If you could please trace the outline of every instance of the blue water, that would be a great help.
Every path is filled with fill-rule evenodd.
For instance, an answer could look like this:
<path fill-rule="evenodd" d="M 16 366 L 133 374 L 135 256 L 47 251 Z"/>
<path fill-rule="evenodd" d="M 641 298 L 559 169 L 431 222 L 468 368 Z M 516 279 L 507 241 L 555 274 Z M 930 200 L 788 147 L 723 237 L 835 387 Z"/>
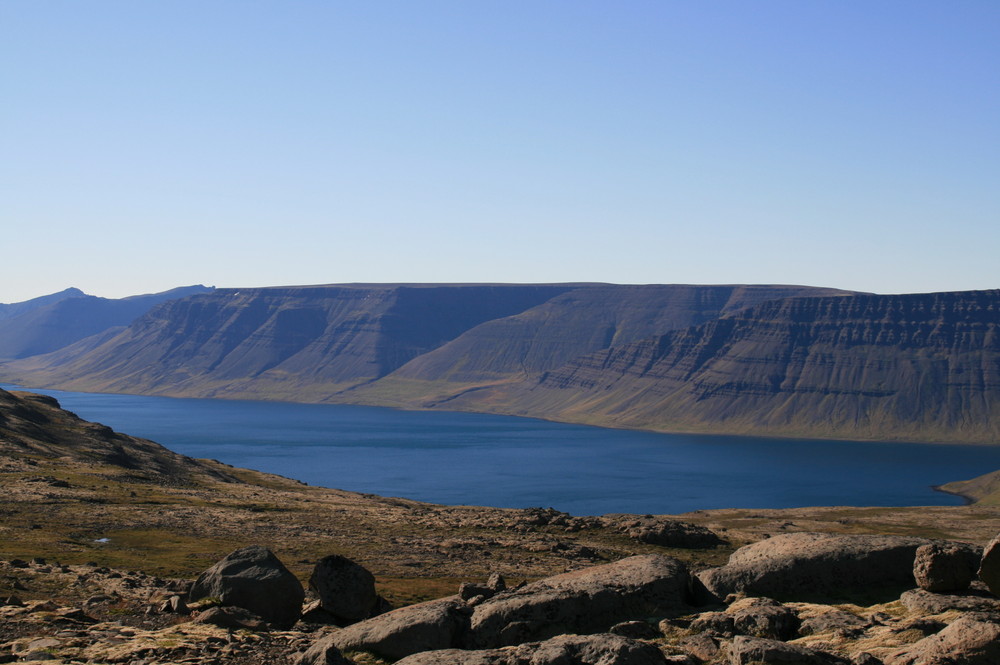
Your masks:
<path fill-rule="evenodd" d="M 599 428 L 504 416 L 442 412 L 413 412 L 371 407 L 152 397 L 35 390 L 55 396 L 67 410 L 125 433 L 152 439 L 179 453 L 284 475 L 315 485 L 442 503 L 507 507 L 549 506 L 578 515 L 618 512 L 666 514 L 713 508 L 775 508 L 827 505 L 960 505 L 961 499 L 933 491 L 930 486 L 973 477 L 1000 468 L 1000 446 L 909 444 L 665 434 Z"/>

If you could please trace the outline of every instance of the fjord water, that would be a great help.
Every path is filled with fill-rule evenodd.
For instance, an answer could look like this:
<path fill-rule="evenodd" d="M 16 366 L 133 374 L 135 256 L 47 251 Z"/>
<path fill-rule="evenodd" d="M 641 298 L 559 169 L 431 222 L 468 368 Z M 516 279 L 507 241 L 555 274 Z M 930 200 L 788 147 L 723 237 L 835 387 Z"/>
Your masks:
<path fill-rule="evenodd" d="M 930 486 L 969 478 L 1000 468 L 1000 446 L 910 444 L 665 434 L 600 428 L 513 417 L 449 412 L 411 412 L 374 407 L 152 397 L 34 390 L 55 396 L 64 408 L 128 434 L 152 439 L 179 453 L 279 474 L 315 485 L 440 503 L 513 507 L 549 506 L 578 515 L 618 512 L 671 514 L 710 508 L 775 508 L 827 505 L 959 505 L 962 499 L 933 491 Z"/>

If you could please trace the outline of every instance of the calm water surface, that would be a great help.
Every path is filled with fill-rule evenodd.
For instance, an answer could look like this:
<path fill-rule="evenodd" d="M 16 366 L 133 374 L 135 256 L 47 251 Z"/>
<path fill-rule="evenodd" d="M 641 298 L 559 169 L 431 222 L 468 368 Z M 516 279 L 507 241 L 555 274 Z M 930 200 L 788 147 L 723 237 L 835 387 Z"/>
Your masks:
<path fill-rule="evenodd" d="M 55 396 L 65 408 L 126 433 L 152 439 L 179 453 L 279 474 L 315 485 L 443 503 L 512 507 L 549 506 L 578 515 L 613 513 L 674 513 L 724 507 L 767 508 L 825 505 L 960 505 L 959 498 L 932 491 L 931 485 L 969 478 L 1000 468 L 1000 447 L 804 440 L 650 433 L 554 423 L 517 417 L 441 412 L 411 412 L 373 407 L 151 397 L 34 390 Z"/>

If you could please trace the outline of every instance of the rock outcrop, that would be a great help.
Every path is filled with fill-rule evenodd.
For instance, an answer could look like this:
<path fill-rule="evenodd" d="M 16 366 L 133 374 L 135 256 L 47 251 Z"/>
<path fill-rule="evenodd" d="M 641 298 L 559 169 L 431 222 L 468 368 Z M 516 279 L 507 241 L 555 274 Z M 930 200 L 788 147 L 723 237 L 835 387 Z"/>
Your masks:
<path fill-rule="evenodd" d="M 223 606 L 229 605 L 245 609 L 278 628 L 289 628 L 295 624 L 301 615 L 304 593 L 301 583 L 277 558 L 269 549 L 259 546 L 249 546 L 234 551 L 200 575 L 191 589 L 189 596 L 192 601 L 208 598 L 215 599 Z"/>

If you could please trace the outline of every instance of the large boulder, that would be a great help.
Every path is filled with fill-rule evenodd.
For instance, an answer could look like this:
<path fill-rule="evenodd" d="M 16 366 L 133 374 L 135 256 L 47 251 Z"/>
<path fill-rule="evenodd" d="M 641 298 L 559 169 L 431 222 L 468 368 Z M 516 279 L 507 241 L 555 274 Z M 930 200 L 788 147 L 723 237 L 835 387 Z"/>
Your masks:
<path fill-rule="evenodd" d="M 376 592 L 374 576 L 367 569 L 345 557 L 337 555 L 331 555 L 325 557 L 316 563 L 309 581 L 309 587 L 319 598 L 322 609 L 330 615 L 336 623 L 343 625 L 357 622 L 375 615 L 380 604 L 380 599 Z"/>
<path fill-rule="evenodd" d="M 397 609 L 349 626 L 332 634 L 316 645 L 318 651 L 332 645 L 342 651 L 366 651 L 391 660 L 395 660 L 424 651 L 447 649 L 459 645 L 468 626 L 471 609 L 459 598 L 454 596 Z"/>
<path fill-rule="evenodd" d="M 476 606 L 472 617 L 467 644 L 471 648 L 491 648 L 547 639 L 565 633 L 591 633 L 602 632 L 623 621 L 679 612 L 685 608 L 689 577 L 685 566 L 677 560 L 659 555 L 642 555 L 543 579 L 516 590 L 500 593 Z"/>
<path fill-rule="evenodd" d="M 974 546 L 962 543 L 950 542 L 925 544 L 916 549 L 913 573 L 918 586 L 927 591 L 939 593 L 966 590 L 975 578 L 982 556 L 982 551 Z"/>
<path fill-rule="evenodd" d="M 836 535 L 809 533 L 782 534 L 744 547 L 733 553 L 725 566 L 704 571 L 698 574 L 698 579 L 711 594 L 721 600 L 734 593 L 799 601 L 842 599 L 868 601 L 887 600 L 897 597 L 901 591 L 913 586 L 913 567 L 916 549 L 930 542 L 926 539 L 875 535 Z"/>
<path fill-rule="evenodd" d="M 1000 533 L 985 547 L 982 557 L 978 574 L 979 578 L 985 583 L 990 592 L 996 596 L 1000 596 Z"/>
<path fill-rule="evenodd" d="M 1000 615 L 989 613 L 970 613 L 960 617 L 939 632 L 918 641 L 904 649 L 893 653 L 883 659 L 885 665 L 995 665 L 1000 662 Z"/>
<path fill-rule="evenodd" d="M 304 591 L 300 582 L 278 559 L 271 551 L 264 547 L 255 545 L 242 548 L 231 553 L 201 574 L 189 592 L 189 599 L 194 601 L 206 598 L 215 598 L 224 606 L 233 606 L 246 609 L 277 628 L 286 629 L 294 625 L 301 615 Z"/>
<path fill-rule="evenodd" d="M 535 642 L 509 647 L 485 650 L 465 650 L 453 649 L 420 653 L 398 661 L 396 665 L 663 665 L 667 662 L 660 650 L 650 644 L 611 634 L 583 635 L 563 635 L 541 642 Z"/>

